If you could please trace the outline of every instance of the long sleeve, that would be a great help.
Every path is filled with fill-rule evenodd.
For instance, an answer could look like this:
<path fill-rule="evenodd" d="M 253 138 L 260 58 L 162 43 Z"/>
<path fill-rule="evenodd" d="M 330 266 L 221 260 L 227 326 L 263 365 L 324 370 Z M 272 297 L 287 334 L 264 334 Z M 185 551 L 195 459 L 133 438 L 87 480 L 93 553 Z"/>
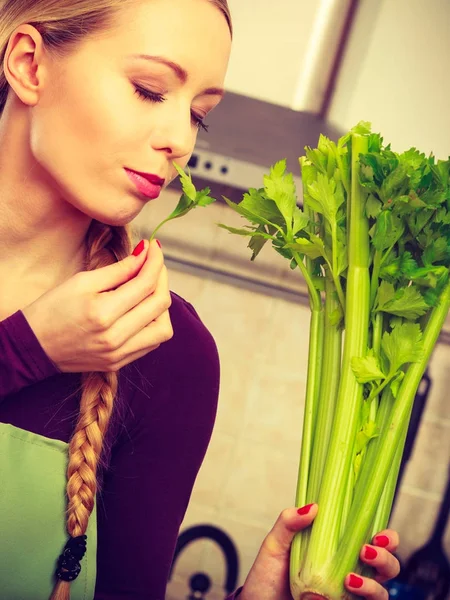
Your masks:
<path fill-rule="evenodd" d="M 196 477 L 207 449 L 213 428 L 217 407 L 219 384 L 219 364 L 216 346 L 211 335 L 186 302 L 171 316 L 175 334 L 173 339 L 131 366 L 128 377 L 135 389 L 129 407 L 134 415 L 134 425 L 121 435 L 122 440 L 112 450 L 110 463 L 98 501 L 98 522 L 97 585 L 94 600 L 164 600 L 167 581 L 178 535 Z"/>
<path fill-rule="evenodd" d="M 236 600 L 239 596 L 242 591 L 243 587 L 240 587 L 232 594 L 225 599 L 228 600 Z"/>
<path fill-rule="evenodd" d="M 60 371 L 49 358 L 43 349 L 25 317 L 22 311 L 18 311 L 0 323 L 0 399 L 17 392 L 26 387 L 39 382 L 47 378 L 60 373 Z"/>

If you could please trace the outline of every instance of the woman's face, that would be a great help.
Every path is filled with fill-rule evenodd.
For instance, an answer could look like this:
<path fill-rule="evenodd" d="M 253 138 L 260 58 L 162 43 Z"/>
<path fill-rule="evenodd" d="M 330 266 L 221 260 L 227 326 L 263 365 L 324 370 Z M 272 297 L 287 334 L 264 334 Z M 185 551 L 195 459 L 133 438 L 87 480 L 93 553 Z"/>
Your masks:
<path fill-rule="evenodd" d="M 33 156 L 59 195 L 88 216 L 112 225 L 121 225 L 130 222 L 142 209 L 149 198 L 140 191 L 127 170 L 156 175 L 169 183 L 176 175 L 172 160 L 185 167 L 193 150 L 200 123 L 220 101 L 231 45 L 231 37 L 225 17 L 215 6 L 206 0 L 143 0 L 129 5 L 120 13 L 117 27 L 84 41 L 72 54 L 62 60 L 47 58 L 47 76 L 38 102 L 31 110 L 31 150 Z"/>

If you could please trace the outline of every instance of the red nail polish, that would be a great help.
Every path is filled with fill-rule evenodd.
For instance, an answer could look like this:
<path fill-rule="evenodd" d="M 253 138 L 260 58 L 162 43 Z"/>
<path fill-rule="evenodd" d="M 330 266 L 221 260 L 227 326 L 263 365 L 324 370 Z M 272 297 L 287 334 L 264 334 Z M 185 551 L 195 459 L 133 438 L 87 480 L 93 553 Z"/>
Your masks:
<path fill-rule="evenodd" d="M 355 588 L 361 588 L 364 582 L 362 578 L 355 575 L 351 574 L 349 580 L 349 586 Z"/>
<path fill-rule="evenodd" d="M 162 244 L 161 243 L 157 238 L 156 241 L 159 247 L 162 248 Z"/>
<path fill-rule="evenodd" d="M 383 535 L 379 535 L 374 538 L 374 542 L 376 545 L 384 548 L 388 546 L 390 542 L 389 538 L 387 536 Z"/>
<path fill-rule="evenodd" d="M 314 504 L 311 504 L 307 505 L 298 509 L 297 512 L 298 514 L 303 516 L 308 514 Z"/>
<path fill-rule="evenodd" d="M 137 256 L 144 250 L 145 244 L 144 240 L 141 240 L 134 250 L 133 251 L 132 255 Z"/>
<path fill-rule="evenodd" d="M 376 550 L 370 546 L 365 546 L 364 554 L 364 558 L 371 560 L 377 558 L 378 554 Z"/>

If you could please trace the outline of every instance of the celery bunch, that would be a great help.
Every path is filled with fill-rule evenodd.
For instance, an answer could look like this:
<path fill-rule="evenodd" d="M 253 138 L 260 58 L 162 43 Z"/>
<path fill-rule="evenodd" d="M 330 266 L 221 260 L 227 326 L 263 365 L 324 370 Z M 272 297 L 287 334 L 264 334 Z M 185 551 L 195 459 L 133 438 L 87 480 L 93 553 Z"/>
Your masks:
<path fill-rule="evenodd" d="M 307 148 L 300 159 L 303 187 L 303 211 L 297 206 L 296 191 L 292 173 L 287 173 L 285 160 L 273 165 L 261 189 L 250 189 L 238 205 L 226 199 L 228 205 L 251 223 L 241 229 L 219 225 L 232 233 L 248 237 L 253 261 L 268 240 L 275 250 L 290 261 L 291 268 L 300 270 L 308 286 L 311 310 L 307 389 L 296 501 L 297 507 L 317 501 L 320 509 L 311 529 L 296 535 L 291 552 L 291 589 L 294 599 L 308 600 L 314 592 L 330 600 L 352 597 L 342 586 L 347 572 L 362 570 L 358 563 L 361 546 L 388 523 L 413 400 L 450 306 L 450 190 L 449 185 L 450 161 L 437 161 L 413 149 L 398 155 L 376 134 L 371 133 L 369 123 L 361 123 L 336 143 L 321 135 L 316 149 Z"/>

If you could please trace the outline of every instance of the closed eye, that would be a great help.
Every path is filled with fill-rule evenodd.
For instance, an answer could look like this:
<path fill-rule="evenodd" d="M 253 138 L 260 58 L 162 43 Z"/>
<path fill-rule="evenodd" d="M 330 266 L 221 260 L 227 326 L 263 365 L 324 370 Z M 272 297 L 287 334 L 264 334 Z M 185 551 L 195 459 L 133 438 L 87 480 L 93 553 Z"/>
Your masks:
<path fill-rule="evenodd" d="M 134 85 L 136 95 L 140 98 L 145 101 L 149 101 L 155 103 L 161 103 L 166 100 L 165 95 L 153 92 L 135 84 Z M 191 112 L 191 119 L 198 129 L 202 129 L 207 132 L 209 128 L 208 125 L 206 125 L 201 117 L 192 111 Z"/>

